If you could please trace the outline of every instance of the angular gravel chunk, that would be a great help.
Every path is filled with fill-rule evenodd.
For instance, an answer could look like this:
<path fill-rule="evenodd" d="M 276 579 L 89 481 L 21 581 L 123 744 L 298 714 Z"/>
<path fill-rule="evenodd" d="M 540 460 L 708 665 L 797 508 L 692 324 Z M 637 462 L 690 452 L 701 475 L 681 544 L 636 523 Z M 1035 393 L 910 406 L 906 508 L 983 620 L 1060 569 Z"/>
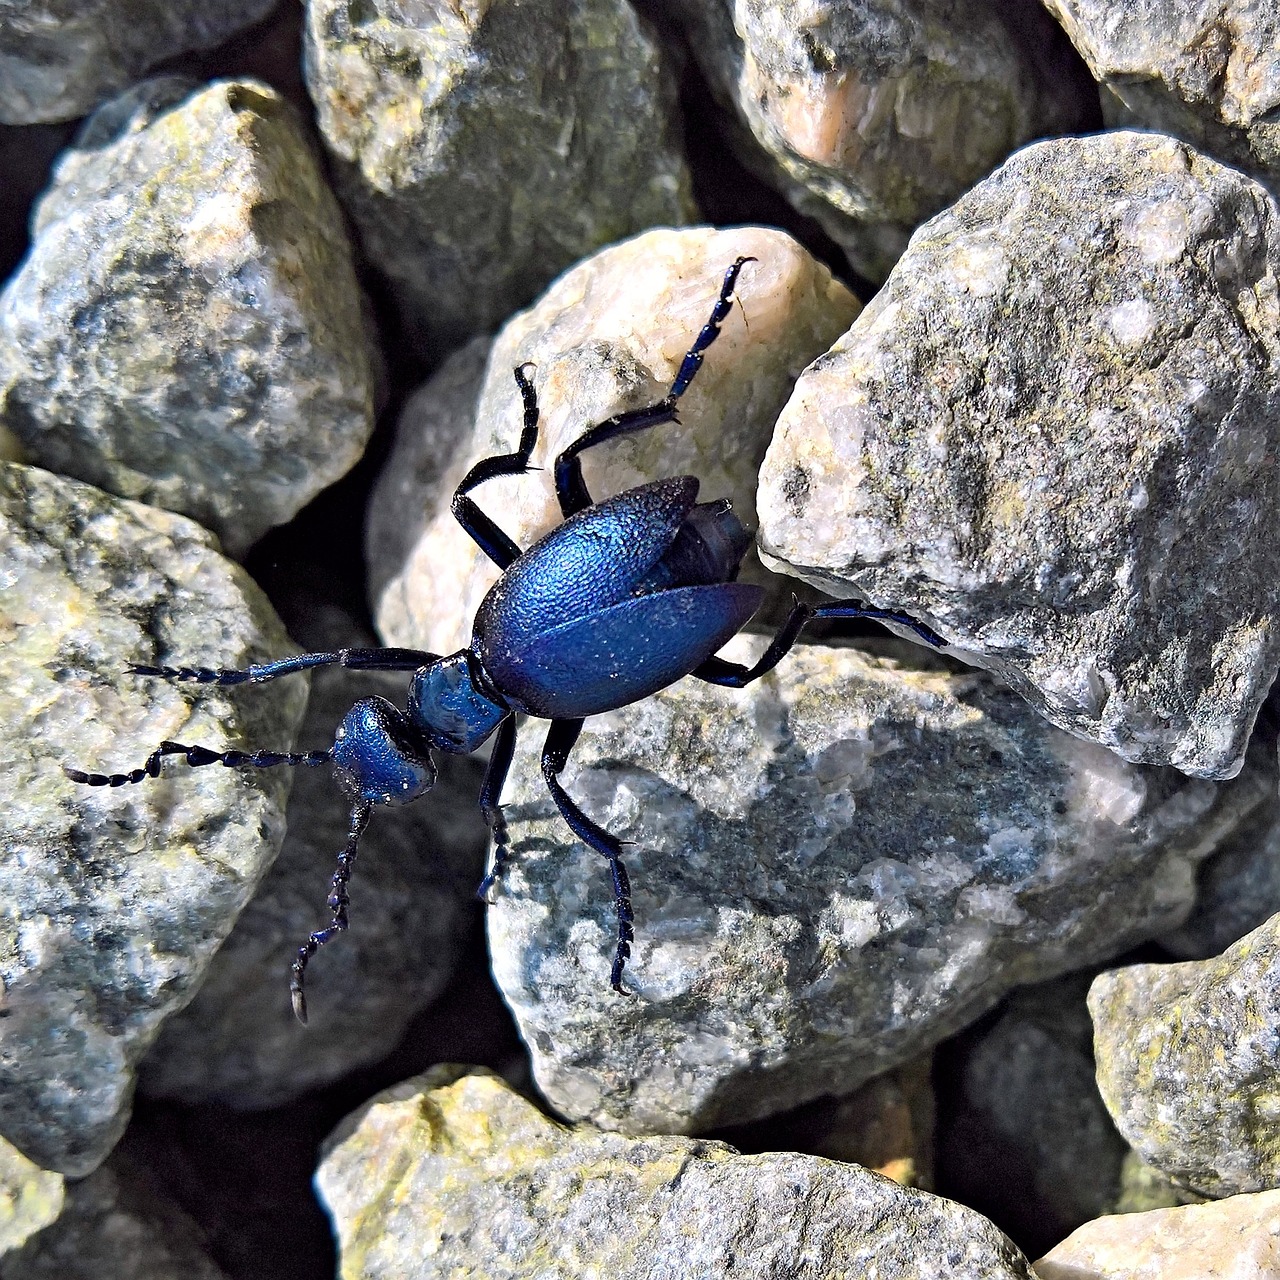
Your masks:
<path fill-rule="evenodd" d="M 1101 1218 L 1083 1226 L 1034 1264 L 1037 1280 L 1206 1280 L 1280 1280 L 1280 1190 L 1235 1196 L 1218 1203 L 1167 1208 Z"/>
<path fill-rule="evenodd" d="M 1239 771 L 1253 720 L 1280 663 L 1280 543 L 1273 534 L 1280 489 L 1280 221 L 1263 187 L 1176 141 L 1148 134 L 1117 133 L 1049 142 L 1027 148 L 918 233 L 885 287 L 832 352 L 809 368 L 784 412 L 760 475 L 761 549 L 785 568 L 831 592 L 905 609 L 931 623 L 967 659 L 997 672 L 1053 722 L 1140 763 L 1170 763 L 1193 775 L 1222 778 Z"/>
<path fill-rule="evenodd" d="M 1280 919 L 1279 914 L 1213 959 L 1165 965 L 1136 965 L 1099 975 L 1090 990 L 1089 1003 L 1094 1022 L 1099 1086 L 1118 1129 L 1147 1162 L 1205 1195 L 1219 1197 L 1280 1187 L 1280 1129 L 1275 1120 L 1280 1089 Z"/>
<path fill-rule="evenodd" d="M 36 208 L 31 254 L 0 297 L 0 422 L 16 434 L 35 463 L 128 497 L 192 516 L 219 534 L 229 553 L 239 555 L 267 529 L 286 520 L 357 461 L 373 426 L 373 374 L 359 291 L 341 217 L 294 111 L 274 90 L 255 82 L 218 82 L 204 87 L 170 76 L 138 86 L 97 111 L 56 167 L 53 185 Z"/>
<path fill-rule="evenodd" d="M 214 747 L 290 747 L 305 701 L 305 682 L 279 682 L 249 691 L 202 689 L 196 696 L 169 683 L 127 674 L 129 662 L 238 666 L 290 651 L 289 641 L 261 593 L 240 569 L 215 553 L 210 535 L 190 521 L 33 469 L 3 463 L 0 473 L 0 758 L 6 803 L 0 807 L 0 963 L 5 1015 L 0 1021 L 0 1134 L 45 1167 L 79 1177 L 106 1157 L 128 1120 L 135 1066 L 168 1016 L 186 1004 L 283 840 L 287 769 L 189 768 L 180 760 L 166 762 L 161 778 L 111 791 L 78 785 L 63 775 L 64 764 L 103 774 L 136 769 L 165 738 Z"/>
<path fill-rule="evenodd" d="M 1023 1255 L 989 1222 L 968 1208 L 897 1184 L 856 1166 L 786 1152 L 743 1157 L 723 1143 L 670 1137 L 637 1140 L 554 1124 L 489 1073 L 445 1067 L 386 1091 L 338 1128 L 316 1180 L 336 1224 L 344 1280 L 420 1280 L 471 1275 L 501 1280 L 537 1275 L 541 1280 L 607 1276 L 614 1280 L 700 1280 L 720 1276 L 821 1280 L 834 1276 L 874 1276 L 879 1280 L 1031 1280 Z"/>
<path fill-rule="evenodd" d="M 0 124 L 19 125 L 70 120 L 83 115 L 104 99 L 127 87 L 151 66 L 182 52 L 211 49 L 234 33 L 266 17 L 278 0 L 0 0 Z"/>
<path fill-rule="evenodd" d="M 321 134 L 334 159 L 335 181 L 369 258 L 387 277 L 410 332 L 421 344 L 449 346 L 494 327 L 585 254 L 650 226 L 684 223 L 696 216 L 679 144 L 674 83 L 650 30 L 626 0 L 464 0 L 460 3 L 407 5 L 394 0 L 310 0 L 304 64 Z"/>
<path fill-rule="evenodd" d="M 1169 771 L 1142 768 L 1053 728 L 985 673 L 953 674 L 898 643 L 892 659 L 810 645 L 795 648 L 773 674 L 738 692 L 688 680 L 646 701 L 589 721 L 562 777 L 587 815 L 626 841 L 637 937 L 624 979 L 636 998 L 619 998 L 608 986 L 616 917 L 606 862 L 575 839 L 553 806 L 537 765 L 544 725 L 524 726 L 506 792 L 514 856 L 488 914 L 493 970 L 532 1054 L 537 1086 L 562 1115 L 630 1132 L 696 1132 L 784 1110 L 824 1094 L 839 1094 L 931 1047 L 993 1006 L 1010 988 L 1104 959 L 1184 918 L 1194 899 L 1194 867 L 1262 796 L 1250 785 L 1222 788 Z M 725 652 L 741 659 L 762 641 L 743 637 Z"/>
<path fill-rule="evenodd" d="M 1226 5 L 1217 0 L 1146 0 L 1116 4 L 1113 0 L 1043 0 L 1057 16 L 1101 85 L 1102 110 L 1109 126 L 1150 129 L 1179 136 L 1226 163 L 1244 169 L 1276 189 L 1280 186 L 1280 57 L 1280 7 L 1272 0 Z"/>
<path fill-rule="evenodd" d="M 864 276 L 882 281 L 916 227 L 987 174 L 1018 147 L 1036 138 L 1083 128 L 1094 86 L 1051 19 L 1034 5 L 1013 6 L 981 0 L 806 0 L 665 0 L 687 28 L 692 52 L 716 94 L 738 118 L 731 139 L 745 164 L 779 187 L 799 209 L 819 222 Z"/>

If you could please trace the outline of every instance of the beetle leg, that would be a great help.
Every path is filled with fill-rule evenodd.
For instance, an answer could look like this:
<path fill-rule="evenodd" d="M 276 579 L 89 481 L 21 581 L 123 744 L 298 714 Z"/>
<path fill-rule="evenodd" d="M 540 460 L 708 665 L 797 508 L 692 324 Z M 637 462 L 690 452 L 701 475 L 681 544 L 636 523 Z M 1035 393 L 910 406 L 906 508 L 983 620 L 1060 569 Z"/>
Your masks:
<path fill-rule="evenodd" d="M 617 437 L 676 420 L 676 403 L 688 388 L 703 363 L 705 351 L 719 335 L 721 325 L 731 311 L 733 291 L 743 264 L 757 259 L 745 256 L 739 258 L 726 270 L 719 295 L 709 318 L 683 359 L 676 377 L 664 398 L 651 406 L 622 413 L 588 429 L 558 455 L 555 467 L 555 483 L 562 514 L 567 517 L 593 504 L 585 485 L 578 455 L 587 449 Z"/>
<path fill-rule="evenodd" d="M 612 988 L 620 994 L 631 994 L 622 984 L 622 973 L 634 939 L 632 906 L 629 878 L 621 860 L 622 842 L 585 816 L 564 790 L 558 776 L 579 736 L 583 723 L 582 719 L 552 721 L 543 750 L 541 763 L 544 780 L 563 818 L 578 837 L 608 860 L 612 877 L 617 920 L 617 939 L 610 980 Z"/>
<path fill-rule="evenodd" d="M 106 775 L 86 772 L 66 766 L 62 770 L 71 781 L 87 785 L 116 787 L 138 783 L 160 775 L 162 758 L 169 755 L 183 755 L 188 765 L 194 767 L 220 763 L 228 767 L 253 766 L 259 767 L 290 766 L 317 766 L 332 761 L 332 750 L 324 750 L 302 753 L 281 753 L 265 750 L 249 752 L 238 750 L 217 751 L 198 745 L 188 745 L 166 740 L 148 756 L 143 765 L 126 773 Z"/>
<path fill-rule="evenodd" d="M 872 608 L 853 603 L 845 603 L 813 606 L 797 601 L 783 625 L 758 661 L 751 668 L 713 656 L 694 669 L 692 675 L 706 682 L 734 688 L 741 688 L 772 670 L 793 646 L 804 627 L 813 619 L 836 618 L 863 618 L 882 621 L 891 621 L 910 628 L 927 643 L 935 647 L 944 647 L 947 642 L 928 626 L 900 611 Z"/>
<path fill-rule="evenodd" d="M 245 683 L 259 683 L 321 666 L 336 665 L 353 670 L 386 671 L 415 671 L 435 661 L 439 656 L 425 651 L 397 648 L 350 648 L 336 651 L 302 654 L 250 666 L 244 669 L 156 666 L 129 664 L 126 670 L 131 674 L 162 678 L 172 681 L 189 681 L 223 686 Z"/>
<path fill-rule="evenodd" d="M 523 426 L 517 450 L 513 453 L 486 458 L 471 468 L 454 493 L 452 501 L 452 513 L 464 530 L 487 556 L 502 570 L 521 555 L 520 547 L 486 515 L 467 494 L 487 480 L 504 475 L 520 475 L 529 470 L 529 460 L 537 441 L 539 414 L 535 390 L 526 371 L 534 366 L 524 363 L 513 371 L 523 402 Z"/>
<path fill-rule="evenodd" d="M 489 903 L 488 894 L 500 877 L 504 866 L 510 855 L 508 830 L 500 803 L 501 792 L 511 763 L 516 740 L 516 722 L 513 714 L 500 723 L 479 796 L 480 809 L 492 834 L 494 848 L 492 864 L 476 892 L 477 899 Z"/>
<path fill-rule="evenodd" d="M 308 1022 L 304 987 L 304 973 L 310 959 L 320 947 L 348 928 L 348 911 L 349 901 L 347 886 L 357 853 L 359 840 L 369 820 L 373 805 L 366 800 L 359 800 L 351 808 L 347 843 L 338 856 L 336 869 L 332 877 L 327 904 L 332 912 L 332 921 L 328 927 L 310 934 L 307 941 L 299 949 L 291 967 L 290 991 L 293 1009 L 298 1020 L 304 1025 Z"/>

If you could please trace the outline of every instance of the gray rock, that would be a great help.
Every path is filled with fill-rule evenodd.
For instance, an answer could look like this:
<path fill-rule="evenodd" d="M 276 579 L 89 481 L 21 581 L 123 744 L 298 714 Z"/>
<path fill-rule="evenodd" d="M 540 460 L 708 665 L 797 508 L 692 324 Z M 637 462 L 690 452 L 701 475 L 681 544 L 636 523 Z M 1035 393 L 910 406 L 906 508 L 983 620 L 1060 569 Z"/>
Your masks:
<path fill-rule="evenodd" d="M 1106 0 L 1044 0 L 1047 8 L 1056 15 L 1100 83 L 1103 114 L 1110 126 L 1150 129 L 1174 135 L 1280 189 L 1280 62 L 1275 54 L 1280 40 L 1280 12 L 1273 0 L 1229 6 L 1207 0 L 1147 0 L 1119 4 Z"/>
<path fill-rule="evenodd" d="M 970 1209 L 894 1183 L 857 1166 L 783 1152 L 744 1157 L 723 1143 L 674 1137 L 635 1140 L 554 1124 L 490 1074 L 440 1067 L 378 1096 L 334 1133 L 316 1183 L 335 1221 L 341 1249 L 341 1274 L 349 1280 L 475 1276 L 496 1280 L 537 1275 L 542 1280 L 603 1276 L 624 1280 L 704 1280 L 718 1276 L 816 1279 L 835 1276 L 874 1276 L 881 1280 L 917 1280 L 944 1275 L 954 1280 L 1031 1280 L 1023 1256 L 992 1224 Z"/>
<path fill-rule="evenodd" d="M 1280 1087 L 1280 1049 L 1275 1032 L 1280 1019 L 1280 914 L 1213 959 L 1165 965 L 1136 965 L 1104 973 L 1095 980 L 1088 1000 L 1094 1023 L 1099 1087 L 1117 1126 L 1141 1157 L 1179 1182 L 1213 1198 L 1280 1187 L 1280 1146 L 1276 1143 L 1275 1100 Z"/>
<path fill-rule="evenodd" d="M 140 77 L 147 69 L 179 53 L 209 49 L 268 15 L 276 0 L 0 0 L 0 124 L 18 125 L 75 119 Z"/>
<path fill-rule="evenodd" d="M 511 369 L 530 361 L 541 410 L 539 443 L 531 461 L 543 470 L 487 482 L 473 497 L 523 547 L 561 522 L 553 486 L 554 457 L 590 425 L 662 398 L 714 304 L 725 270 L 740 254 L 757 257 L 739 276 L 736 302 L 695 381 L 680 402 L 680 420 L 592 450 L 582 457 L 590 493 L 602 497 L 662 476 L 687 473 L 700 477 L 703 500 L 728 496 L 746 527 L 754 525 L 756 476 L 774 424 L 801 370 L 848 326 L 859 308 L 852 294 L 785 232 L 749 227 L 723 231 L 704 228 L 654 231 L 603 251 L 566 273 L 533 308 L 511 319 L 493 344 L 481 388 L 473 386 L 481 364 L 479 346 L 460 356 L 410 402 L 371 504 L 368 547 L 378 629 L 387 642 L 447 653 L 469 642 L 473 615 L 498 573 L 451 516 L 448 498 L 469 467 L 484 456 L 511 452 L 520 437 L 522 405 Z M 764 571 L 750 553 L 742 574 L 790 600 L 790 583 Z"/>
<path fill-rule="evenodd" d="M 487 833 L 475 801 L 480 787 L 480 762 L 443 757 L 435 789 L 410 807 L 376 813 L 361 841 L 358 864 L 351 885 L 351 929 L 315 955 L 307 969 L 309 1028 L 299 1026 L 289 1006 L 288 969 L 299 945 L 330 918 L 325 902 L 337 852 L 345 846 L 350 805 L 327 768 L 299 770 L 288 802 L 288 834 L 279 855 L 213 963 L 197 997 L 184 1011 L 168 1021 L 139 1072 L 142 1092 L 191 1102 L 212 1100 L 244 1110 L 275 1106 L 382 1058 L 399 1042 L 411 1018 L 440 995 L 453 971 L 461 933 L 474 917 Z M 357 697 L 380 693 L 403 707 L 406 675 L 362 676 L 331 668 L 314 674 L 308 710 L 299 738 L 304 750 L 332 745 L 335 728 Z"/>
<path fill-rule="evenodd" d="M 166 78 L 145 83 L 97 111 L 60 163 L 34 218 L 34 250 L 0 297 L 0 420 L 18 436 L 36 463 L 120 494 L 193 516 L 219 534 L 231 554 L 239 554 L 270 527 L 285 520 L 358 460 L 373 425 L 372 368 L 360 297 L 339 210 L 326 185 L 293 109 L 272 90 L 255 82 L 219 82 L 194 89 L 190 81 Z"/>
<path fill-rule="evenodd" d="M 761 549 L 790 571 L 836 594 L 901 608 L 932 623 L 964 658 L 997 672 L 1055 724 L 1104 744 L 1134 762 L 1170 763 L 1196 776 L 1228 777 L 1240 769 L 1251 725 L 1280 662 L 1280 547 L 1272 533 L 1280 496 L 1280 235 L 1275 206 L 1262 187 L 1169 138 L 1117 132 L 1029 146 L 918 233 L 887 284 L 842 340 L 800 380 L 760 472 Z"/>
<path fill-rule="evenodd" d="M 1106 1217 L 1084 1225 L 1034 1264 L 1037 1280 L 1174 1280 L 1220 1277 L 1243 1280 L 1280 1280 L 1280 1258 L 1276 1250 L 1276 1238 L 1280 1233 L 1280 1191 L 1241 1196 L 1210 1205 L 1163 1208 L 1148 1212 Z"/>
<path fill-rule="evenodd" d="M 781 188 L 801 211 L 816 219 L 845 252 L 859 273 L 882 281 L 919 223 L 960 195 L 1021 145 L 1038 137 L 1077 130 L 1085 121 L 1080 93 L 1089 83 L 1053 45 L 1053 22 L 1034 5 L 1012 6 L 980 0 L 822 0 L 800 6 L 785 0 L 665 0 L 686 26 L 693 53 L 716 94 L 737 120 L 736 149 L 747 165 Z"/>
<path fill-rule="evenodd" d="M 636 998 L 620 999 L 608 987 L 616 918 L 604 861 L 574 839 L 553 807 L 538 770 L 540 725 L 525 729 L 506 791 L 514 857 L 488 915 L 493 971 L 531 1052 L 537 1086 L 560 1114 L 631 1132 L 690 1132 L 749 1120 L 827 1094 L 838 1094 L 926 1050 L 994 1005 L 1011 987 L 1089 964 L 1168 927 L 1191 909 L 1194 865 L 1261 799 L 1247 781 L 1227 790 L 1165 770 L 1142 769 L 1053 728 L 985 673 L 952 674 L 911 647 L 890 642 L 895 658 L 800 645 L 773 674 L 738 692 L 688 680 L 642 703 L 590 720 L 564 774 L 565 787 L 590 817 L 627 842 L 638 939 L 625 977 Z M 742 637 L 725 652 L 742 657 L 761 642 Z"/>
<path fill-rule="evenodd" d="M 164 1189 L 131 1160 L 118 1155 L 88 1178 L 66 1185 L 64 1206 L 56 1220 L 17 1248 L 0 1255 L 0 1271 L 7 1280 L 227 1280 L 225 1272 L 212 1261 L 197 1225 L 165 1195 Z"/>
<path fill-rule="evenodd" d="M 248 743 L 288 749 L 304 708 L 305 684 L 281 682 L 247 693 L 206 688 L 196 697 L 169 683 L 127 675 L 128 662 L 236 665 L 289 651 L 289 642 L 264 597 L 241 570 L 214 553 L 211 535 L 191 522 L 34 469 L 0 465 L 0 636 L 0 776 L 3 780 L 0 851 L 0 962 L 4 1017 L 0 1019 L 0 1133 L 40 1165 L 73 1175 L 87 1174 L 103 1159 L 127 1123 L 135 1065 L 167 1017 L 188 1001 L 283 839 L 287 770 L 192 769 L 170 761 L 161 779 L 113 790 L 77 786 L 63 775 L 63 764 L 103 773 L 132 770 L 165 738 L 217 747 Z"/>
<path fill-rule="evenodd" d="M 416 341 L 447 346 L 492 328 L 583 255 L 652 225 L 684 223 L 695 216 L 687 171 L 679 149 L 674 82 L 648 28 L 625 0 L 558 0 L 531 6 L 512 0 L 476 0 L 408 6 L 388 0 L 310 0 L 305 43 L 305 73 L 341 196 L 371 261 L 385 274 Z"/>

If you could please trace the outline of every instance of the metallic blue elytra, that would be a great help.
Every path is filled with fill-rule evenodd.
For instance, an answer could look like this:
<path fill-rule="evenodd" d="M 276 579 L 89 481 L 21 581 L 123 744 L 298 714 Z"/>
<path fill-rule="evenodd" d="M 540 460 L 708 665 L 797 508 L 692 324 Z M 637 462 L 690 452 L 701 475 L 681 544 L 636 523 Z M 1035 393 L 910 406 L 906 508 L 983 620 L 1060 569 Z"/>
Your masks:
<path fill-rule="evenodd" d="M 499 797 L 513 757 L 518 713 L 550 720 L 540 764 L 545 784 L 570 830 L 609 862 L 617 925 L 610 985 L 623 994 L 622 974 L 634 937 L 630 887 L 620 840 L 588 818 L 564 790 L 559 778 L 587 716 L 630 705 L 688 675 L 715 684 L 741 688 L 774 668 L 812 618 L 858 617 L 897 622 L 933 646 L 945 643 L 930 627 L 903 613 L 848 602 L 817 606 L 797 603 L 759 660 L 751 668 L 715 657 L 716 651 L 745 625 L 761 604 L 762 589 L 734 581 L 751 540 L 725 500 L 698 504 L 698 479 L 686 475 L 662 479 L 595 503 L 585 487 L 579 454 L 614 438 L 676 420 L 677 401 L 690 385 L 730 311 L 737 277 L 750 258 L 739 258 L 726 270 L 717 300 L 663 400 L 590 427 L 557 457 L 554 476 L 563 523 L 524 551 L 473 502 L 469 492 L 491 478 L 528 472 L 538 433 L 539 407 L 527 365 L 513 371 L 523 404 L 523 428 L 516 452 L 484 459 L 469 471 L 452 498 L 452 514 L 503 574 L 476 611 L 471 647 L 446 657 L 408 648 L 354 649 L 300 655 L 239 670 L 133 666 L 137 675 L 216 684 L 258 683 L 319 666 L 414 672 L 404 713 L 382 698 L 360 699 L 344 719 L 332 749 L 302 753 L 219 751 L 167 741 L 131 772 L 107 775 L 66 769 L 72 780 L 96 786 L 121 786 L 157 776 L 165 755 L 181 755 L 188 765 L 332 765 L 352 802 L 348 839 L 330 883 L 331 924 L 311 934 L 292 960 L 290 989 L 295 1013 L 305 1023 L 304 971 L 316 950 L 348 927 L 348 884 L 359 841 L 374 806 L 409 802 L 431 787 L 435 774 L 431 749 L 467 754 L 495 736 L 478 803 L 493 836 L 494 858 L 479 893 L 486 898 L 511 851 Z"/>

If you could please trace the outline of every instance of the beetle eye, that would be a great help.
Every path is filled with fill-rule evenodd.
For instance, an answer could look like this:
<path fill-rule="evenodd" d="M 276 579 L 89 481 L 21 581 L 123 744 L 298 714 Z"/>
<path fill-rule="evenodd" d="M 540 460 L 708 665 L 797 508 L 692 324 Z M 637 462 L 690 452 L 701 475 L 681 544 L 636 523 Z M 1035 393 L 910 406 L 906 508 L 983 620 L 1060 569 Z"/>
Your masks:
<path fill-rule="evenodd" d="M 398 709 L 382 697 L 370 697 L 357 702 L 345 716 L 337 732 L 333 752 L 335 775 L 342 789 L 349 795 L 376 804 L 406 804 L 418 798 L 432 787 L 436 778 L 436 769 L 430 757 L 427 744 Z"/>

